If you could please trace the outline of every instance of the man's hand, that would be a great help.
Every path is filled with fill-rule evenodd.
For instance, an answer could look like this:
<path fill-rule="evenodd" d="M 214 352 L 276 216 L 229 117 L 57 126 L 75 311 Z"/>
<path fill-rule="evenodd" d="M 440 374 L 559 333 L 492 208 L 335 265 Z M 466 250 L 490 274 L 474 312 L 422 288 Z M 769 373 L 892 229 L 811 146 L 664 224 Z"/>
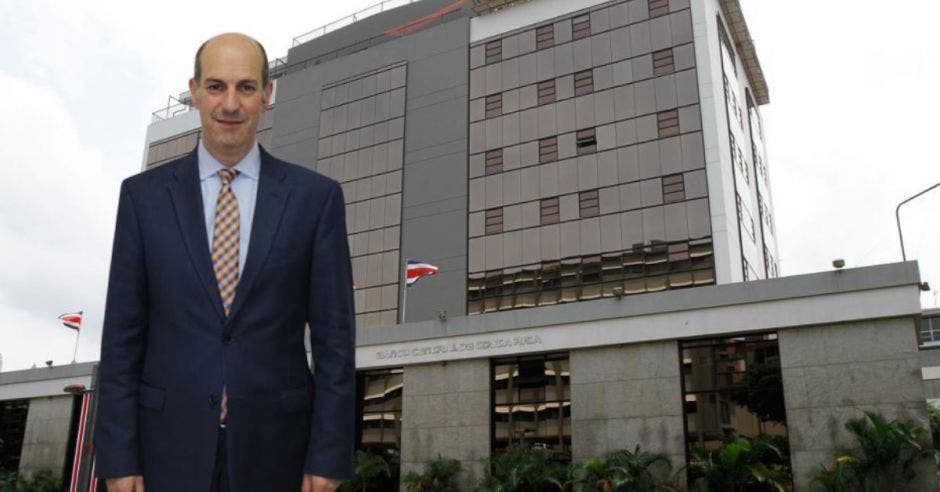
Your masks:
<path fill-rule="evenodd" d="M 305 474 L 302 483 L 301 492 L 334 492 L 340 485 L 341 481 L 313 475 Z"/>
<path fill-rule="evenodd" d="M 110 478 L 106 480 L 106 484 L 108 492 L 144 492 L 143 476 L 139 475 L 133 476 L 115 478 Z"/>

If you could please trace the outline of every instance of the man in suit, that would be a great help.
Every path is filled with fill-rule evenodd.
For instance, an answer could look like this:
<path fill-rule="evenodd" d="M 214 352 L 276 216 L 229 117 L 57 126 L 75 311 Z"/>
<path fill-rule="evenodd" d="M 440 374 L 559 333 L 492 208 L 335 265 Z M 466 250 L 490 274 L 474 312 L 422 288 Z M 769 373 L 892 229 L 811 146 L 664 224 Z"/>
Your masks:
<path fill-rule="evenodd" d="M 241 34 L 224 34 L 206 41 L 197 53 L 190 91 L 202 123 L 202 139 L 194 151 L 183 158 L 126 179 L 121 185 L 102 340 L 96 438 L 97 474 L 107 479 L 108 491 L 261 491 L 331 491 L 352 474 L 355 409 L 354 320 L 352 280 L 341 187 L 336 182 L 313 171 L 275 159 L 255 142 L 255 131 L 272 93 L 265 52 L 259 42 Z M 303 340 L 305 324 L 309 325 L 314 368 L 311 375 Z"/>

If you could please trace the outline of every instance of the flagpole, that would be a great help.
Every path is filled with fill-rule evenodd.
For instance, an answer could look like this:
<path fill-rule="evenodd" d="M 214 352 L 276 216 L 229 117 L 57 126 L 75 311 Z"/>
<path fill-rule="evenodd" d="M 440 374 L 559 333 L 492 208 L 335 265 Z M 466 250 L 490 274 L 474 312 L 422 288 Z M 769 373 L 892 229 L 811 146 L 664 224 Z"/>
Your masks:
<path fill-rule="evenodd" d="M 80 334 L 80 328 L 76 330 L 76 334 L 75 347 L 74 347 L 72 363 L 76 363 L 77 350 Z"/>
<path fill-rule="evenodd" d="M 407 281 L 407 272 L 406 275 L 406 282 L 404 283 L 402 304 L 400 324 L 403 324 L 405 321 L 405 312 L 407 297 L 407 290 L 408 286 Z"/>
<path fill-rule="evenodd" d="M 79 341 L 81 329 L 81 322 L 79 322 L 78 328 L 75 330 L 76 334 L 75 347 L 74 347 L 72 363 L 76 363 L 78 343 Z M 79 311 L 79 315 L 82 316 L 83 321 L 83 311 Z"/>

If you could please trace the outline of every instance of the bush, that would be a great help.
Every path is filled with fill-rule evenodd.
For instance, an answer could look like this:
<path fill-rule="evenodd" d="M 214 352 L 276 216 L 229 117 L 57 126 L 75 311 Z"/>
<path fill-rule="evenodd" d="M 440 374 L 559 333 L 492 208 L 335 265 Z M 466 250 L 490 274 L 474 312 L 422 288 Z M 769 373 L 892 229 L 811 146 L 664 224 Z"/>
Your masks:
<path fill-rule="evenodd" d="M 364 492 L 374 490 L 382 490 L 382 483 L 392 476 L 388 462 L 382 456 L 365 451 L 360 450 L 356 452 L 354 468 L 354 477 L 350 480 L 344 481 L 339 488 L 339 492 Z"/>
<path fill-rule="evenodd" d="M 907 420 L 903 421 L 896 419 L 889 421 L 878 413 L 866 412 L 864 417 L 849 420 L 845 425 L 846 429 L 853 434 L 858 444 L 857 449 L 838 451 L 831 466 L 822 468 L 813 479 L 829 491 L 863 490 L 868 491 L 897 490 L 903 489 L 916 475 L 914 468 L 915 462 L 931 452 L 925 447 L 925 429 L 915 422 Z"/>
<path fill-rule="evenodd" d="M 693 450 L 693 460 L 689 467 L 691 476 L 695 477 L 692 490 L 701 491 L 742 491 L 757 486 L 762 486 L 780 491 L 785 490 L 785 483 L 789 481 L 789 467 L 784 453 L 771 437 L 761 436 L 757 438 L 737 437 L 716 449 L 697 448 Z"/>
<path fill-rule="evenodd" d="M 456 460 L 439 456 L 437 458 L 425 463 L 422 474 L 412 471 L 405 475 L 403 482 L 406 489 L 410 492 L 442 492 L 456 490 L 456 477 L 460 469 L 460 463 Z"/>
<path fill-rule="evenodd" d="M 491 492 L 543 492 L 559 490 L 564 490 L 564 484 L 567 478 L 566 466 L 554 458 L 554 453 L 549 449 L 533 447 L 526 444 L 518 444 L 512 446 L 505 452 L 492 455 L 489 460 L 487 473 L 481 486 L 481 490 Z"/>
<path fill-rule="evenodd" d="M 34 474 L 31 480 L 26 478 L 14 472 L 9 473 L 0 480 L 0 492 L 57 492 L 64 489 L 64 485 L 61 480 L 50 471 L 46 470 L 42 470 Z"/>
<path fill-rule="evenodd" d="M 574 490 L 579 492 L 596 491 L 608 492 L 629 491 L 645 492 L 659 489 L 657 478 L 667 473 L 671 467 L 670 459 L 664 454 L 641 451 L 638 444 L 633 451 L 621 450 L 610 453 L 602 458 L 592 459 L 576 464 L 572 464 L 569 469 L 569 476 Z"/>

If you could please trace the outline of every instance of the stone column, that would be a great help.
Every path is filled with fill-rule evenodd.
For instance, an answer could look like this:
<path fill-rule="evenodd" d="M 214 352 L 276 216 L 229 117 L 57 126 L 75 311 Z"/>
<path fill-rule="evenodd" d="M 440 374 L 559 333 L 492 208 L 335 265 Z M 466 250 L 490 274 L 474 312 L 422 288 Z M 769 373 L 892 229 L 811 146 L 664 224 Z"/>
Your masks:
<path fill-rule="evenodd" d="M 676 341 L 668 341 L 631 345 L 575 350 L 570 352 L 571 381 L 572 447 L 574 462 L 601 456 L 609 452 L 622 449 L 633 450 L 638 443 L 642 450 L 668 454 L 674 470 L 685 466 L 683 416 L 678 349 Z"/>
<path fill-rule="evenodd" d="M 35 473 L 44 470 L 50 471 L 61 479 L 68 452 L 72 451 L 67 449 L 72 415 L 74 397 L 67 395 L 49 397 L 39 397 L 30 399 L 19 467 L 19 473 L 23 476 L 31 478 Z"/>
<path fill-rule="evenodd" d="M 794 482 L 797 491 L 810 488 L 812 477 L 823 465 L 831 463 L 836 448 L 854 447 L 857 443 L 843 425 L 850 419 L 864 416 L 863 411 L 879 412 L 887 418 L 913 419 L 928 428 L 925 398 L 918 355 L 917 332 L 913 318 L 907 317 L 787 329 L 778 332 L 781 363 Z M 909 490 L 937 490 L 937 483 L 934 463 L 932 457 L 924 460 L 918 468 L 918 478 L 909 486 Z"/>
<path fill-rule="evenodd" d="M 487 459 L 490 453 L 490 364 L 488 358 L 405 366 L 403 372 L 403 401 L 401 451 L 401 477 L 412 470 L 421 471 L 424 462 L 439 456 L 460 460 L 462 469 L 460 476 L 460 490 L 474 490 L 482 478 Z"/>

